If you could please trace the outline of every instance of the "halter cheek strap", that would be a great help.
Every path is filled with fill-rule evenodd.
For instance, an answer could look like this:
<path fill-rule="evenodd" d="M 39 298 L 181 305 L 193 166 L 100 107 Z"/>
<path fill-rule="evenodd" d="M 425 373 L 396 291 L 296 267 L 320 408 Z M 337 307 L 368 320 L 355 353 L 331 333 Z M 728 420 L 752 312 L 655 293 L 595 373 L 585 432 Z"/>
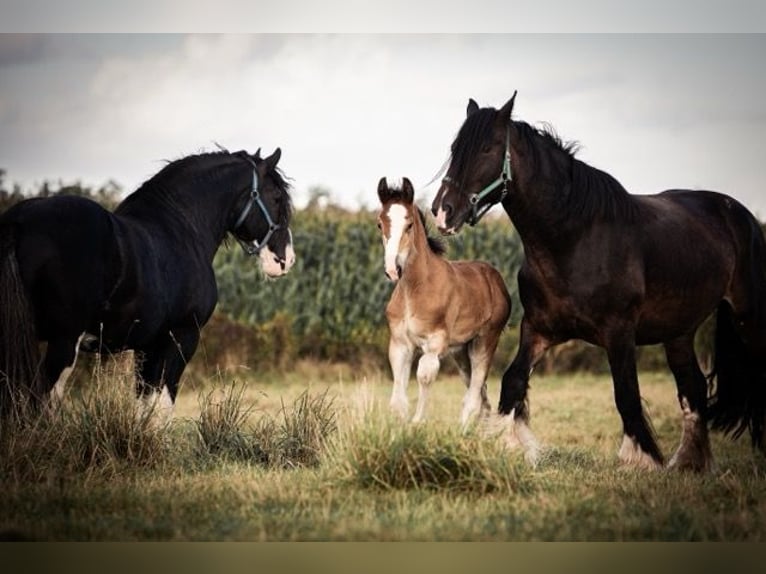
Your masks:
<path fill-rule="evenodd" d="M 495 204 L 503 201 L 508 193 L 508 185 L 512 178 L 510 150 L 510 121 L 506 130 L 506 143 L 502 169 L 500 176 L 477 193 L 473 194 L 469 197 L 469 202 L 471 206 L 471 215 L 467 221 L 469 225 L 474 226 Z M 480 208 L 479 203 L 486 197 L 500 186 L 502 186 L 502 192 L 498 200 L 487 204 Z"/>
<path fill-rule="evenodd" d="M 266 234 L 262 240 L 249 243 L 239 238 L 236 238 L 247 255 L 253 256 L 258 255 L 263 248 L 267 245 L 271 237 L 281 226 L 274 222 L 260 196 L 259 188 L 259 179 L 255 164 L 253 164 L 253 181 L 250 196 L 245 206 L 236 221 L 232 229 L 232 232 L 236 231 L 243 223 L 252 210 L 255 205 L 259 208 L 268 226 Z"/>

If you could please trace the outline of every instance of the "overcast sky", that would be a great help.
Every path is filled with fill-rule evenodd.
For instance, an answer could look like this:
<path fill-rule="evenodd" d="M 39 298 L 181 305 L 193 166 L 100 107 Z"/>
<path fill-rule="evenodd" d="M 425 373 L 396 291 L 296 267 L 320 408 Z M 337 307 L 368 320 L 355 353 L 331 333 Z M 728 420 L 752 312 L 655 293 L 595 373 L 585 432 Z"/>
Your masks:
<path fill-rule="evenodd" d="M 419 198 L 431 201 L 438 183 L 426 187 L 447 158 L 450 144 L 464 118 L 468 97 L 498 108 L 517 90 L 515 117 L 533 124 L 549 122 L 563 139 L 581 142 L 579 158 L 615 176 L 632 193 L 652 193 L 673 187 L 716 189 L 736 197 L 762 218 L 766 217 L 766 35 L 447 35 L 303 34 L 145 35 L 34 35 L 0 34 L 0 168 L 7 169 L 7 179 L 29 188 L 45 179 L 97 186 L 113 178 L 129 192 L 161 168 L 164 160 L 214 148 L 214 141 L 232 150 L 282 147 L 281 167 L 294 183 L 296 203 L 302 205 L 311 186 L 327 187 L 335 200 L 349 207 L 376 206 L 376 183 L 381 176 L 408 176 L 416 186 Z"/>

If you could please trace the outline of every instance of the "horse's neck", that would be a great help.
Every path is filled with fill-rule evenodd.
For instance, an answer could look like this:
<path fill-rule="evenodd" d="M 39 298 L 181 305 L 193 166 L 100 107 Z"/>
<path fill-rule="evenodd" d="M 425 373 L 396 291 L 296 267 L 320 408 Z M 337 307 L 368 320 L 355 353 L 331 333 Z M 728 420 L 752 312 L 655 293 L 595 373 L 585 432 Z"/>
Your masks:
<path fill-rule="evenodd" d="M 419 215 L 415 212 L 416 224 L 413 246 L 409 255 L 405 266 L 402 272 L 402 280 L 406 286 L 420 285 L 425 282 L 433 279 L 433 276 L 439 268 L 447 264 L 443 258 L 433 252 L 428 244 L 426 232 L 419 219 Z"/>
<path fill-rule="evenodd" d="M 562 207 L 568 190 L 562 187 L 561 182 L 571 187 L 570 175 L 563 179 L 552 174 L 565 169 L 565 162 L 570 161 L 561 150 L 552 149 L 542 141 L 534 144 L 526 143 L 512 146 L 512 166 L 514 180 L 512 189 L 502 203 L 503 207 L 513 223 L 524 245 L 527 256 L 536 252 L 556 251 L 566 247 L 580 222 L 570 217 Z M 529 145 L 544 146 L 536 152 Z M 533 162 L 528 158 L 537 157 Z M 527 149 L 520 149 L 521 145 Z"/>
<path fill-rule="evenodd" d="M 152 228 L 158 232 L 181 237 L 185 242 L 192 242 L 204 251 L 204 257 L 212 260 L 226 233 L 227 209 L 230 209 L 229 202 L 216 195 L 214 189 L 197 189 L 193 191 L 175 188 L 164 193 L 150 196 L 144 201 L 137 201 L 126 209 L 117 211 L 117 215 L 125 215 L 135 220 L 139 225 Z"/>

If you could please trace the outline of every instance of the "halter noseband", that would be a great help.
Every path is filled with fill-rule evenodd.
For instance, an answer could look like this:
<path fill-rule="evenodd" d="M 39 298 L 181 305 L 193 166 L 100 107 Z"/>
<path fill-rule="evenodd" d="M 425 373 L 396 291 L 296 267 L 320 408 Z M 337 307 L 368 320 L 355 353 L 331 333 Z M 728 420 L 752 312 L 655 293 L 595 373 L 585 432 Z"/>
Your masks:
<path fill-rule="evenodd" d="M 258 206 L 268 226 L 268 230 L 264 238 L 260 241 L 254 240 L 251 244 L 235 236 L 238 241 L 247 255 L 252 256 L 258 255 L 267 244 L 274 232 L 280 229 L 280 225 L 274 222 L 260 196 L 260 193 L 258 189 L 259 179 L 255 163 L 250 158 L 246 158 L 253 166 L 253 182 L 252 187 L 248 201 L 236 221 L 232 229 L 232 234 L 242 225 L 254 206 Z"/>
<path fill-rule="evenodd" d="M 506 143 L 503 164 L 500 176 L 485 187 L 480 192 L 470 195 L 469 202 L 471 206 L 471 213 L 466 222 L 471 226 L 475 226 L 479 221 L 495 204 L 503 201 L 508 193 L 508 185 L 512 178 L 510 150 L 510 120 L 506 130 Z M 500 186 L 504 187 L 498 200 L 487 204 L 479 209 L 479 203 L 486 197 Z M 459 187 L 456 181 L 447 175 L 442 181 L 455 187 Z"/>

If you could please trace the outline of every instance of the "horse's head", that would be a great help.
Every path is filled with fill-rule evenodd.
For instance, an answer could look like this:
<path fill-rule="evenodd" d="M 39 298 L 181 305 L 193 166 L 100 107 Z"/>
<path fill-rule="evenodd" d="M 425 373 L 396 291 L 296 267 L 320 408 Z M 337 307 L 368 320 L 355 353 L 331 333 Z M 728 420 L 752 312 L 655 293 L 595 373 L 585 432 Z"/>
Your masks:
<path fill-rule="evenodd" d="M 385 274 L 392 281 L 396 281 L 401 277 L 401 273 L 413 243 L 413 228 L 417 215 L 414 205 L 414 192 L 412 184 L 408 178 L 403 178 L 401 188 L 389 187 L 385 177 L 380 179 L 378 187 L 378 194 L 382 207 L 378 217 L 377 225 L 381 232 L 384 248 Z"/>
<path fill-rule="evenodd" d="M 432 211 L 441 234 L 452 234 L 457 233 L 464 223 L 475 225 L 491 206 L 501 201 L 507 192 L 511 177 L 510 168 L 510 131 L 512 127 L 511 117 L 516 93 L 509 100 L 499 111 L 493 108 L 479 108 L 474 100 L 470 99 L 467 108 L 467 116 L 452 145 L 450 163 L 437 194 L 432 204 Z"/>
<path fill-rule="evenodd" d="M 260 150 L 253 156 L 247 155 L 246 159 L 252 165 L 253 179 L 247 197 L 239 208 L 231 232 L 249 255 L 258 255 L 264 272 L 272 278 L 286 274 L 295 262 L 295 257 L 289 225 L 292 212 L 292 207 L 288 184 L 277 166 L 282 151 L 278 148 L 267 158 L 260 158 Z"/>

